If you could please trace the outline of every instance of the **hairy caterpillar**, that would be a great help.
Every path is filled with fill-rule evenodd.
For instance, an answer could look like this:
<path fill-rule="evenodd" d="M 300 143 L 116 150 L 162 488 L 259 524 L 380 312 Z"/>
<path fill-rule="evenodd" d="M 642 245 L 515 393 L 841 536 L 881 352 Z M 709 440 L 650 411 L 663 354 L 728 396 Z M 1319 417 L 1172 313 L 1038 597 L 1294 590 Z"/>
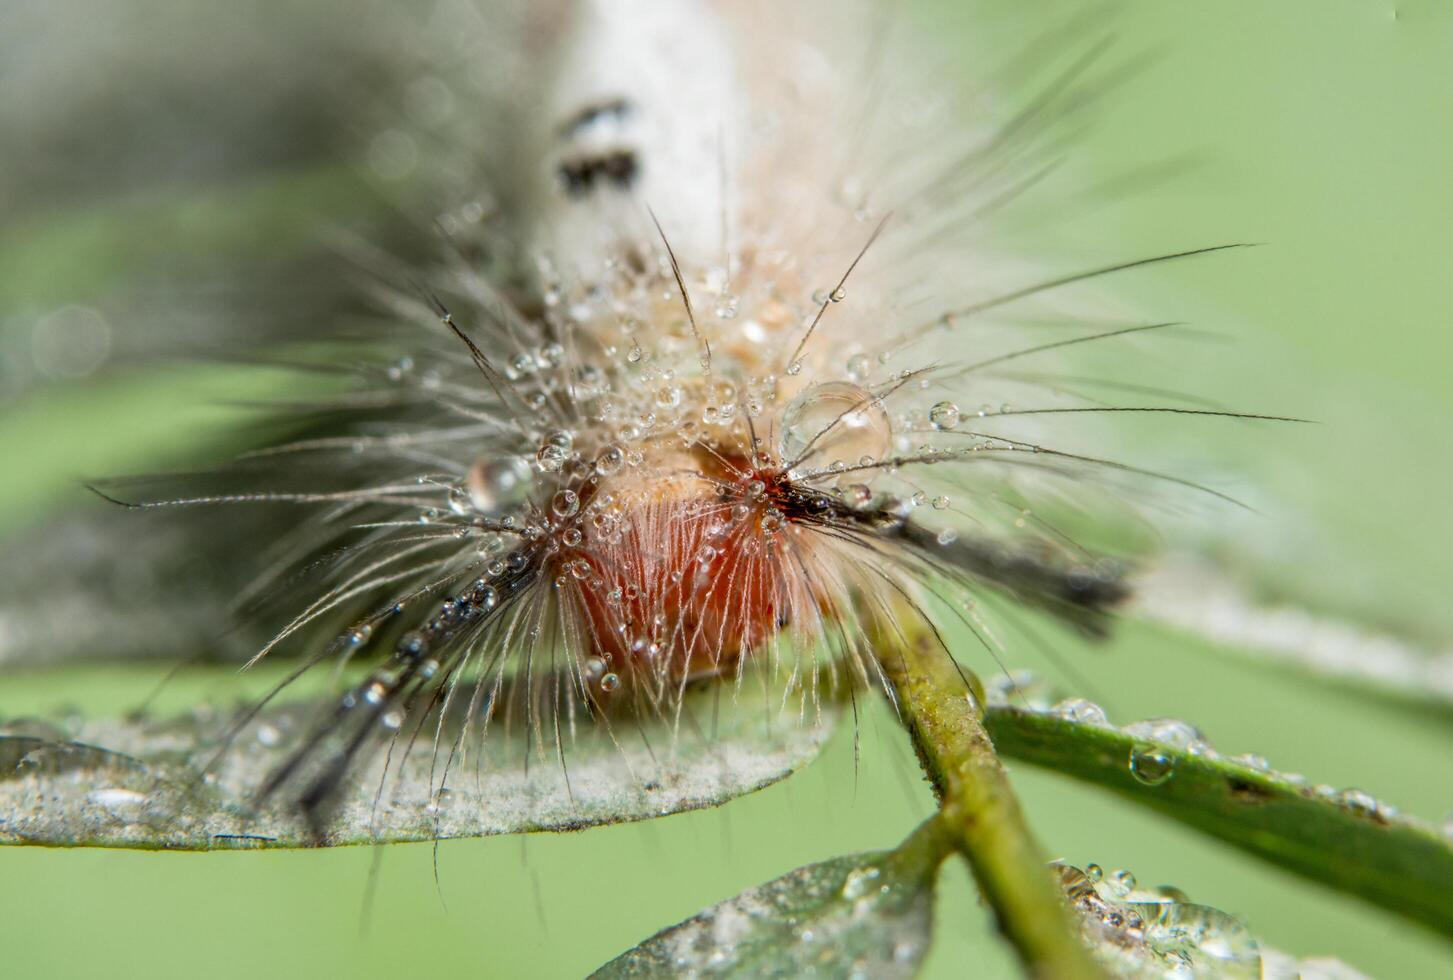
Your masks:
<path fill-rule="evenodd" d="M 965 631 L 995 653 L 1000 604 L 1039 609 L 1092 636 L 1127 592 L 1116 549 L 1088 544 L 1061 526 L 1085 513 L 1140 519 L 1174 494 L 1224 496 L 1208 486 L 1120 461 L 1080 430 L 1067 445 L 1057 426 L 1116 411 L 1235 415 L 1176 403 L 1105 402 L 1053 366 L 1062 349 L 1143 339 L 1176 326 L 1054 307 L 1056 290 L 1099 275 L 1216 250 L 1208 247 L 1048 273 L 986 250 L 979 229 L 1044 178 L 1105 62 L 1098 42 L 1046 59 L 1035 96 L 994 126 L 979 126 L 937 78 L 919 78 L 893 41 L 900 26 L 882 9 L 836 10 L 830 19 L 740 5 L 581 4 L 575 9 L 519 11 L 509 59 L 475 21 L 480 12 L 442 9 L 428 35 L 449 114 L 385 131 L 369 145 L 380 173 L 420 158 L 473 193 L 443 216 L 443 257 L 416 259 L 406 275 L 376 253 L 361 256 L 381 281 L 351 385 L 338 397 L 277 421 L 289 435 L 218 471 L 175 478 L 176 489 L 107 487 L 103 493 L 134 508 L 200 511 L 195 527 L 225 522 L 244 611 L 276 632 L 250 659 L 297 657 L 297 671 L 346 663 L 365 675 L 318 716 L 259 792 L 298 803 L 319 836 L 362 760 L 431 739 L 443 764 L 496 717 L 521 725 L 565 765 L 569 729 L 596 720 L 676 713 L 689 686 L 743 681 L 752 666 L 777 673 L 809 703 L 875 685 L 879 670 L 863 624 L 912 613 Z M 508 82 L 519 86 L 493 126 L 472 117 Z M 497 62 L 531 59 L 549 67 L 499 71 Z M 336 347 L 312 366 L 340 374 Z M 289 505 L 303 505 L 305 517 L 276 518 Z"/>

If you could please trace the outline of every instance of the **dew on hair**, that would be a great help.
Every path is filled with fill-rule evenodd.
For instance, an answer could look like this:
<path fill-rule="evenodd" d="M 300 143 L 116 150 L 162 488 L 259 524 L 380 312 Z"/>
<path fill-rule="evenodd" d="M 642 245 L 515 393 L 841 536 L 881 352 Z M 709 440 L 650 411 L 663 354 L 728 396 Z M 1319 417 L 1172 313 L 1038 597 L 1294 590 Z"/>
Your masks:
<path fill-rule="evenodd" d="M 412 372 L 414 365 L 413 359 L 407 356 L 401 358 L 389 366 L 384 372 L 388 380 L 395 382 L 401 381 Z"/>
<path fill-rule="evenodd" d="M 939 402 L 932 406 L 929 413 L 929 420 L 936 429 L 943 430 L 953 429 L 958 425 L 961 419 L 961 414 L 959 408 L 954 402 L 945 400 Z"/>
<path fill-rule="evenodd" d="M 562 468 L 567 456 L 566 451 L 559 446 L 549 443 L 545 443 L 539 447 L 536 453 L 536 462 L 541 472 L 557 472 Z"/>
<path fill-rule="evenodd" d="M 278 727 L 272 724 L 264 722 L 259 724 L 255 732 L 255 738 L 260 745 L 266 748 L 271 748 L 277 746 L 281 740 L 282 734 Z"/>
<path fill-rule="evenodd" d="M 551 501 L 551 510 L 558 517 L 563 519 L 572 517 L 580 511 L 580 497 L 574 490 L 562 489 L 554 494 Z"/>
<path fill-rule="evenodd" d="M 482 514 L 490 514 L 522 500 L 528 492 L 531 480 L 530 469 L 524 460 L 514 456 L 508 456 L 500 459 L 478 460 L 470 467 L 465 480 L 465 488 L 469 505 L 475 511 Z M 455 497 L 451 493 L 450 508 L 455 509 L 456 504 Z"/>
<path fill-rule="evenodd" d="M 421 632 L 411 631 L 400 637 L 395 648 L 399 657 L 406 659 L 414 659 L 424 654 L 428 649 L 428 640 Z"/>
<path fill-rule="evenodd" d="M 811 445 L 813 454 L 826 459 L 857 459 L 866 455 L 881 459 L 891 450 L 893 431 L 888 414 L 868 390 L 860 386 L 844 382 L 828 382 L 810 386 L 793 399 L 783 412 L 780 448 L 784 459 L 797 460 Z"/>

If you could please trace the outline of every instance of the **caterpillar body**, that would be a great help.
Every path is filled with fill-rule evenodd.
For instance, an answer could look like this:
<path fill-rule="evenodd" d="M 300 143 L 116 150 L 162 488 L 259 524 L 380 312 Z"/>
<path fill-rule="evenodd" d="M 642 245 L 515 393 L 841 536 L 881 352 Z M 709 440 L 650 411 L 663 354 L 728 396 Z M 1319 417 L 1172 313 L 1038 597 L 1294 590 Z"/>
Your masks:
<path fill-rule="evenodd" d="M 868 626 L 914 615 L 998 650 L 993 609 L 1037 608 L 1085 635 L 1101 636 L 1129 590 L 1118 551 L 1085 545 L 1060 528 L 1059 516 L 1112 511 L 1142 521 L 1169 492 L 1222 496 L 1215 490 L 1115 460 L 1077 433 L 1066 445 L 1056 424 L 1110 411 L 1199 411 L 1191 407 L 1106 404 L 1052 369 L 1063 347 L 1134 342 L 1174 326 L 1056 308 L 1056 290 L 1090 277 L 1216 249 L 1212 247 L 1049 273 L 992 250 L 986 224 L 1048 175 L 1105 54 L 1097 43 L 1048 59 L 1036 95 L 1011 113 L 911 62 L 897 38 L 912 28 L 871 3 L 783 9 L 771 4 L 583 0 L 492 15 L 510 40 L 477 25 L 484 12 L 441 7 L 431 32 L 429 83 L 449 109 L 373 141 L 378 154 L 422 157 L 438 188 L 471 189 L 443 211 L 438 258 L 358 256 L 376 275 L 367 342 L 309 365 L 350 376 L 341 394 L 281 418 L 290 435 L 169 493 L 104 488 L 114 502 L 228 524 L 247 576 L 236 605 L 260 622 L 286 611 L 252 659 L 296 658 L 295 675 L 334 663 L 363 669 L 260 788 L 262 797 L 295 799 L 319 836 L 364 758 L 434 730 L 434 751 L 449 755 L 503 714 L 562 751 L 562 729 L 627 714 L 671 716 L 691 686 L 740 684 L 752 669 L 778 674 L 809 702 L 878 685 L 880 673 Z"/>

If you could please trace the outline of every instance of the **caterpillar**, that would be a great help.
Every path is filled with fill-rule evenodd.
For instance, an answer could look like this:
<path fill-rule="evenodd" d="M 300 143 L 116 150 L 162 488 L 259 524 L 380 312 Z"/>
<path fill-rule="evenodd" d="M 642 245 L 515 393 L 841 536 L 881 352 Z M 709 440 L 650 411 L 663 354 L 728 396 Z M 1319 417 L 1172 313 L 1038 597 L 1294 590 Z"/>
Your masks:
<path fill-rule="evenodd" d="M 1033 609 L 1088 637 L 1104 636 L 1128 595 L 1133 546 L 1085 540 L 1066 526 L 1135 527 L 1192 498 L 1235 507 L 1218 488 L 1117 458 L 1111 440 L 1079 423 L 1124 412 L 1272 419 L 1190 404 L 1116 377 L 1085 380 L 1059 366 L 1080 348 L 1144 343 L 1180 327 L 1056 300 L 1075 283 L 1237 246 L 1219 243 L 1053 271 L 993 251 L 988 225 L 1053 173 L 1087 102 L 1120 71 L 1102 42 L 1065 43 L 1078 21 L 1023 57 L 1039 77 L 1032 97 L 1008 111 L 909 57 L 914 28 L 889 7 L 584 1 L 508 10 L 442 7 L 415 33 L 430 65 L 420 80 L 439 110 L 395 121 L 368 144 L 379 174 L 420 169 L 441 206 L 434 241 L 404 256 L 353 244 L 347 250 L 369 297 L 350 334 L 300 355 L 302 376 L 334 390 L 279 409 L 268 422 L 279 435 L 216 470 L 96 486 L 99 496 L 218 541 L 234 613 L 271 636 L 246 657 L 295 663 L 276 694 L 304 672 L 335 666 L 351 678 L 257 791 L 261 800 L 288 799 L 320 839 L 364 760 L 432 741 L 445 789 L 450 759 L 494 722 L 519 724 L 564 765 L 568 729 L 623 718 L 674 717 L 688 689 L 740 689 L 754 669 L 774 674 L 808 703 L 880 686 L 880 666 L 866 624 L 915 616 L 1000 653 L 999 619 Z"/>

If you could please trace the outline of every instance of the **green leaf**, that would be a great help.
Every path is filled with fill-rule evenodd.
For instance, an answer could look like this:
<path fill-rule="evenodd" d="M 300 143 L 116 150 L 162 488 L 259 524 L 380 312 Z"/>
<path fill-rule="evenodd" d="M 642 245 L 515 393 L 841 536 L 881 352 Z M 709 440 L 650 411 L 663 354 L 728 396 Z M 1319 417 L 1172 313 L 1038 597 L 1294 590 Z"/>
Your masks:
<path fill-rule="evenodd" d="M 1099 707 L 1085 701 L 1068 701 L 1051 710 L 991 705 L 985 722 L 1001 753 L 1103 786 L 1272 863 L 1453 936 L 1453 849 L 1449 839 L 1429 824 L 1406 816 L 1362 791 L 1310 785 L 1302 776 L 1273 772 L 1255 757 L 1221 758 L 1182 721 L 1141 722 L 1121 730 L 1107 724 Z"/>
<path fill-rule="evenodd" d="M 1343 685 L 1445 709 L 1453 705 L 1453 650 L 1431 651 L 1407 640 L 1282 601 L 1264 601 L 1207 563 L 1178 559 L 1168 560 L 1136 579 L 1132 612 L 1142 618 L 1208 639 L 1222 648 L 1325 678 Z"/>
<path fill-rule="evenodd" d="M 432 724 L 409 746 L 410 723 L 389 750 L 374 753 L 345 792 L 322 841 L 316 838 L 282 793 L 259 805 L 257 790 L 308 731 L 318 709 L 299 706 L 270 710 L 224 739 L 231 723 L 202 712 L 165 721 L 130 719 L 77 722 L 71 731 L 35 721 L 0 725 L 0 843 L 203 850 L 242 846 L 289 847 L 425 840 L 570 829 L 640 820 L 719 804 L 779 781 L 815 759 L 834 728 L 838 711 L 830 704 L 785 704 L 780 693 L 744 693 L 715 700 L 713 691 L 687 697 L 680 723 L 627 720 L 612 729 L 587 717 L 561 718 L 558 740 L 554 725 L 536 725 L 529 736 L 506 718 L 493 720 L 484 738 L 470 737 L 456 755 L 449 735 L 435 752 Z"/>
<path fill-rule="evenodd" d="M 936 871 L 948 849 L 933 819 L 896 850 L 846 856 L 802 867 L 770 882 L 748 890 L 659 933 L 603 966 L 593 976 L 601 980 L 709 975 L 723 977 L 798 977 L 802 976 L 904 978 L 915 975 L 929 947 L 932 929 L 932 904 Z"/>

